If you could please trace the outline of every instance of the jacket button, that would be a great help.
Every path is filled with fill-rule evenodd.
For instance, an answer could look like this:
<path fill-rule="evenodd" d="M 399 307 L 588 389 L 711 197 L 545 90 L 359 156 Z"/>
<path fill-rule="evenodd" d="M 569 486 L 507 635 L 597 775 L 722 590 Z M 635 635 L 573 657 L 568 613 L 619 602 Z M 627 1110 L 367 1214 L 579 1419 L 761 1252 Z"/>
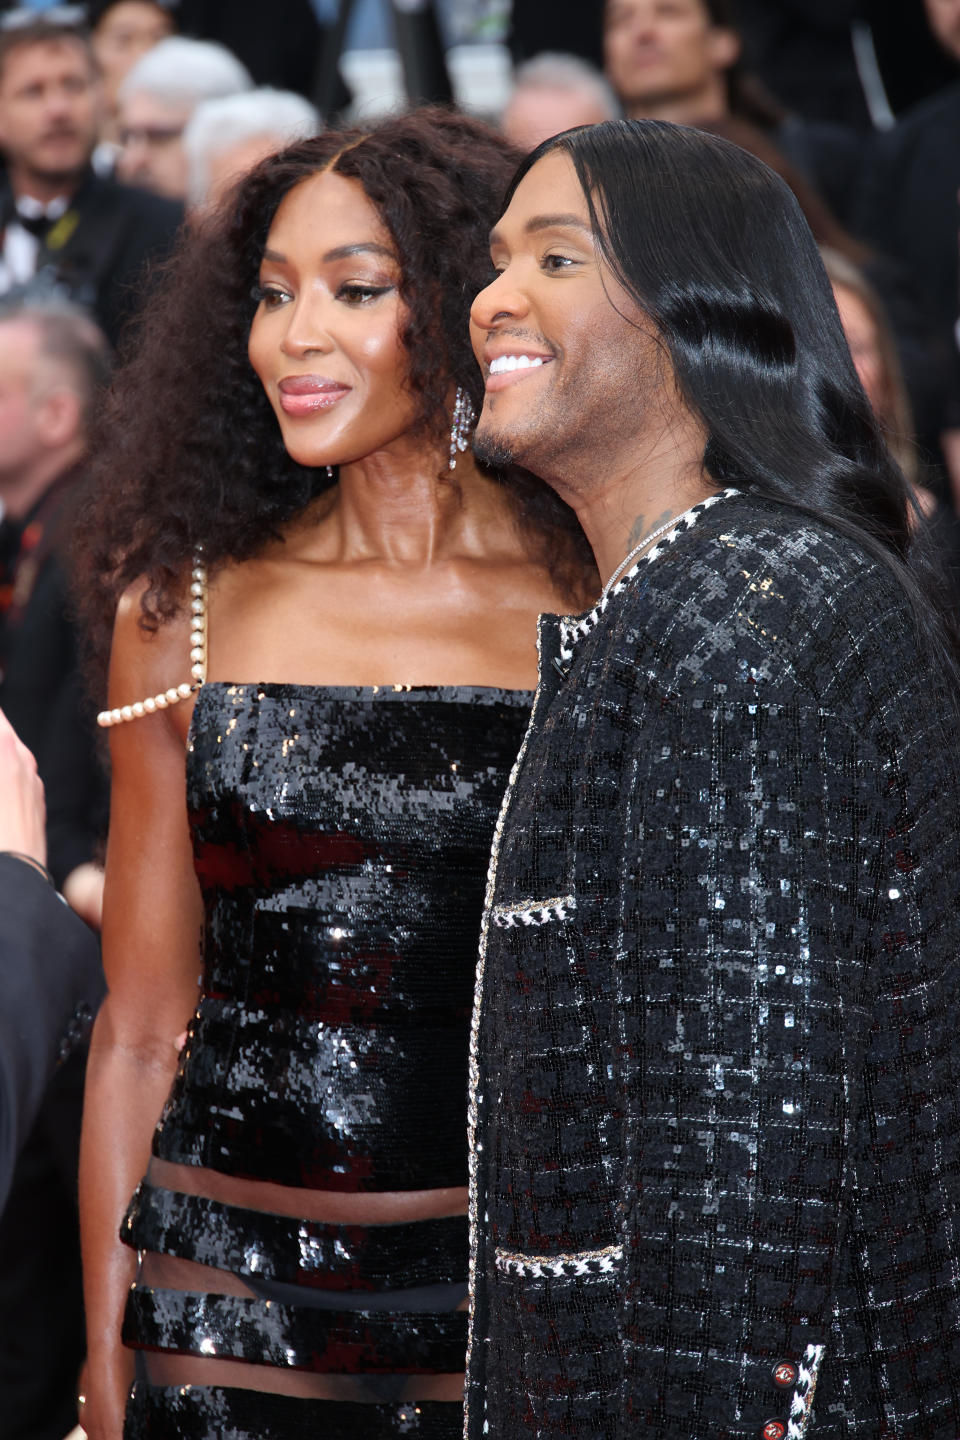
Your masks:
<path fill-rule="evenodd" d="M 798 1375 L 797 1367 L 789 1361 L 781 1361 L 775 1365 L 772 1374 L 774 1384 L 780 1388 L 790 1388 L 796 1383 Z"/>
<path fill-rule="evenodd" d="M 764 1426 L 761 1434 L 763 1440 L 783 1440 L 786 1433 L 786 1428 L 785 1424 L 778 1420 L 769 1420 Z"/>

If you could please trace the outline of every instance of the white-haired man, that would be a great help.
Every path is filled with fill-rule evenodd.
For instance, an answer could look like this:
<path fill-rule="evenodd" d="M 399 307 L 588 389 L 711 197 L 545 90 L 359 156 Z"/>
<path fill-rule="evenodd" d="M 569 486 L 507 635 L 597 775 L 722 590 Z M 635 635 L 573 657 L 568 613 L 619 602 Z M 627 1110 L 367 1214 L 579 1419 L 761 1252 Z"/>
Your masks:
<path fill-rule="evenodd" d="M 187 166 L 187 199 L 189 210 L 196 212 L 217 204 L 230 185 L 265 157 L 292 142 L 318 133 L 321 127 L 319 113 L 305 98 L 293 92 L 264 87 L 255 90 L 204 102 L 196 108 L 184 131 L 183 142 Z"/>
<path fill-rule="evenodd" d="M 602 74 L 586 61 L 572 55 L 544 52 L 519 67 L 515 73 L 512 91 L 501 115 L 500 127 L 508 139 L 523 151 L 529 151 L 546 139 L 573 127 L 617 118 L 622 112 L 612 87 Z"/>
<path fill-rule="evenodd" d="M 149 50 L 127 75 L 118 92 L 119 132 L 122 146 L 116 167 L 119 178 L 170 198 L 183 199 L 187 189 L 187 165 L 182 136 L 190 117 L 200 103 L 251 90 L 253 82 L 244 65 L 225 47 L 213 42 L 172 36 Z"/>

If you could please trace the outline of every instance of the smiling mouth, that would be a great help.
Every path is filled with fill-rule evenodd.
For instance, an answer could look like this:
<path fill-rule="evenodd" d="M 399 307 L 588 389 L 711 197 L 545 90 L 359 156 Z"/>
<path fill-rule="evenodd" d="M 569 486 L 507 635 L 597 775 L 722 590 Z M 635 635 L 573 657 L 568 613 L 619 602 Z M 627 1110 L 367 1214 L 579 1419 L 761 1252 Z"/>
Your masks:
<path fill-rule="evenodd" d="M 491 362 L 490 369 L 490 375 L 496 375 L 520 369 L 536 368 L 541 366 L 545 363 L 543 357 L 530 357 L 526 355 L 508 355 L 498 357 Z"/>
<path fill-rule="evenodd" d="M 496 391 L 528 376 L 551 362 L 551 357 L 541 356 L 533 356 L 520 353 L 498 356 L 490 362 L 486 387 L 488 391 Z"/>

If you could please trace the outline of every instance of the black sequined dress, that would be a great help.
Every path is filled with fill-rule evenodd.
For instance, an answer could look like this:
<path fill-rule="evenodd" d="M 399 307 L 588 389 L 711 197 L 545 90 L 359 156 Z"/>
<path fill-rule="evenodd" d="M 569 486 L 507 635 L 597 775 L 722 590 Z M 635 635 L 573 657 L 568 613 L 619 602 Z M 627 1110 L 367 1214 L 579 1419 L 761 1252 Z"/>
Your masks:
<path fill-rule="evenodd" d="M 465 1185 L 468 1030 L 483 889 L 495 817 L 529 714 L 530 693 L 486 688 L 363 688 L 206 684 L 198 696 L 188 748 L 187 791 L 196 867 L 205 903 L 204 969 L 200 999 L 153 1145 L 154 1157 L 222 1175 L 328 1192 L 418 1191 Z M 127 1437 L 378 1437 L 401 1435 L 447 1440 L 462 1432 L 461 1405 L 417 1396 L 424 1377 L 463 1372 L 466 1340 L 467 1222 L 464 1216 L 375 1225 L 318 1223 L 161 1187 L 148 1176 L 132 1200 L 121 1235 L 142 1257 L 124 1321 L 124 1341 L 138 1350 L 138 1376 L 127 1411 Z M 150 1267 L 168 1256 L 231 1272 L 247 1293 L 200 1292 L 150 1283 Z M 217 1358 L 226 1377 L 222 1385 L 168 1383 L 177 1357 Z M 262 1388 L 230 1383 L 230 1361 L 256 1365 Z M 316 1377 L 318 1399 L 303 1393 L 303 1376 Z"/>

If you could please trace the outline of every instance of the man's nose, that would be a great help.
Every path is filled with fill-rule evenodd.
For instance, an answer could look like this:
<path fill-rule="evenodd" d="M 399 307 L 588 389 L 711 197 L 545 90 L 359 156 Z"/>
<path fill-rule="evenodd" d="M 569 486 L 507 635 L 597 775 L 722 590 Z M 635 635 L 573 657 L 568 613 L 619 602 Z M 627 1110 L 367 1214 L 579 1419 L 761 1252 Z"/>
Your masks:
<path fill-rule="evenodd" d="M 482 329 L 491 329 L 498 320 L 513 317 L 526 311 L 527 305 L 526 299 L 516 282 L 515 277 L 508 268 L 497 275 L 476 297 L 471 308 L 471 323 Z"/>

